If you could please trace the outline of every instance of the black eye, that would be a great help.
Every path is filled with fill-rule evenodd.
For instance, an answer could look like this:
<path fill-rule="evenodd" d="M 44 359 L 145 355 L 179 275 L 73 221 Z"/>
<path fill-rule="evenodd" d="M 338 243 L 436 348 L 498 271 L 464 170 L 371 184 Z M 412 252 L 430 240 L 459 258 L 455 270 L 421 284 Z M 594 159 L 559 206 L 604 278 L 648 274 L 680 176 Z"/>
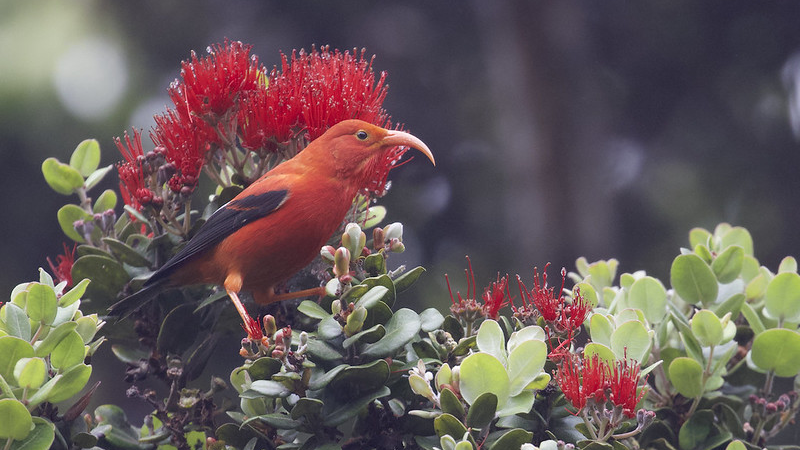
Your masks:
<path fill-rule="evenodd" d="M 368 136 L 368 133 L 365 131 L 361 130 L 356 133 L 357 140 L 358 139 L 362 141 L 366 140 Z"/>

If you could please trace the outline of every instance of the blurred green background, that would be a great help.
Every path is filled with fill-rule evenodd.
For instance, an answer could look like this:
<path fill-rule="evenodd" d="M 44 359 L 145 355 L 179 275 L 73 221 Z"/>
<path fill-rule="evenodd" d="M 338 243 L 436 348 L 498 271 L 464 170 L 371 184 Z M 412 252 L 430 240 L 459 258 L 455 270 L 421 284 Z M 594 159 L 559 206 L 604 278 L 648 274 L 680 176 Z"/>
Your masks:
<path fill-rule="evenodd" d="M 486 285 L 498 272 L 519 273 L 529 280 L 534 264 L 573 267 L 575 257 L 620 259 L 622 272 L 643 269 L 666 280 L 670 263 L 692 227 L 727 221 L 751 229 L 760 261 L 774 269 L 785 254 L 800 255 L 798 194 L 800 190 L 798 139 L 800 135 L 800 3 L 793 1 L 547 1 L 294 1 L 198 1 L 2 0 L 0 4 L 0 187 L 2 198 L 0 291 L 9 292 L 16 283 L 37 278 L 36 269 L 61 251 L 64 238 L 54 217 L 59 206 L 74 200 L 50 192 L 41 175 L 40 162 L 50 155 L 66 160 L 79 141 L 92 136 L 100 141 L 105 165 L 119 160 L 111 139 L 133 126 L 148 131 L 169 100 L 165 91 L 192 49 L 204 54 L 206 46 L 228 38 L 248 43 L 268 68 L 279 62 L 279 52 L 325 44 L 341 49 L 363 48 L 376 56 L 375 69 L 388 71 L 390 88 L 385 106 L 392 116 L 429 145 L 439 162 L 435 169 L 418 159 L 393 174 L 394 188 L 382 202 L 390 208 L 389 220 L 406 223 L 406 262 L 429 268 L 415 296 L 444 310 L 447 304 L 443 273 L 459 274 L 465 266 L 464 255 L 471 255 L 479 285 Z M 459 275 L 453 288 L 466 289 Z"/>

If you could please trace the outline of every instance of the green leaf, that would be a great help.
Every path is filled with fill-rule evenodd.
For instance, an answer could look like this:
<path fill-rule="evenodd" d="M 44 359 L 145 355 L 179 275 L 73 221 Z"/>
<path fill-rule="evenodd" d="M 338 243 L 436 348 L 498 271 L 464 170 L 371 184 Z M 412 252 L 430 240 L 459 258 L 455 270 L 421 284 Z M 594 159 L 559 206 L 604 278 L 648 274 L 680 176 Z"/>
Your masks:
<path fill-rule="evenodd" d="M 0 416 L 4 419 L 0 421 L 0 438 L 18 440 L 25 439 L 29 434 L 33 425 L 31 415 L 23 404 L 19 401 L 15 399 L 0 399 Z"/>
<path fill-rule="evenodd" d="M 671 283 L 677 294 L 686 301 L 693 304 L 700 302 L 704 304 L 712 304 L 716 299 L 718 291 L 718 285 L 716 277 L 710 267 L 699 257 L 693 254 L 685 254 L 677 256 L 671 265 Z"/>
<path fill-rule="evenodd" d="M 252 382 L 248 390 L 264 396 L 276 398 L 281 397 L 286 397 L 291 393 L 287 387 L 282 383 L 271 380 L 257 380 Z M 246 392 L 242 394 L 243 397 L 248 393 Z M 257 397 L 248 397 L 252 399 Z"/>
<path fill-rule="evenodd" d="M 777 376 L 784 377 L 792 377 L 800 373 L 800 334 L 792 330 L 786 329 L 769 329 L 757 335 L 754 340 L 750 351 L 753 363 L 763 370 L 774 371 Z"/>
<path fill-rule="evenodd" d="M 702 346 L 714 346 L 718 345 L 722 342 L 723 334 L 723 328 L 721 320 L 711 311 L 703 309 L 704 310 L 697 311 L 690 321 L 692 332 Z"/>
<path fill-rule="evenodd" d="M 319 360 L 326 361 L 335 361 L 343 359 L 343 355 L 337 351 L 334 347 L 319 339 L 314 338 L 310 338 L 308 342 L 308 352 L 315 358 L 311 358 L 315 361 Z"/>
<path fill-rule="evenodd" d="M 298 305 L 297 310 L 300 312 L 311 318 L 321 320 L 329 317 L 332 315 L 328 312 L 327 312 L 320 306 L 316 302 L 308 300 L 304 300 Z"/>
<path fill-rule="evenodd" d="M 692 449 L 696 448 L 706 440 L 711 432 L 712 426 L 714 419 L 713 413 L 709 410 L 701 410 L 694 413 L 681 427 L 679 434 L 679 439 L 680 447 L 684 449 Z"/>
<path fill-rule="evenodd" d="M 73 193 L 84 185 L 84 179 L 80 172 L 71 166 L 62 163 L 55 158 L 51 157 L 46 159 L 42 165 L 42 170 L 45 180 L 52 189 L 61 194 L 65 195 L 69 195 Z"/>
<path fill-rule="evenodd" d="M 86 241 L 83 236 L 78 233 L 75 229 L 74 225 L 75 221 L 84 220 L 82 221 L 93 220 L 90 214 L 77 205 L 71 204 L 67 204 L 60 208 L 57 213 L 57 218 L 60 226 L 65 235 L 74 241 L 80 243 L 85 243 Z"/>
<path fill-rule="evenodd" d="M 766 290 L 764 313 L 769 318 L 794 322 L 800 321 L 800 275 L 794 272 L 784 272 L 776 275 L 769 283 Z"/>
<path fill-rule="evenodd" d="M 121 262 L 129 265 L 135 267 L 149 268 L 152 265 L 150 261 L 136 250 L 127 244 L 112 238 L 107 237 L 102 239 L 102 242 L 106 244 L 113 255 Z"/>
<path fill-rule="evenodd" d="M 69 306 L 78 300 L 83 296 L 90 281 L 88 278 L 84 278 L 71 289 L 60 297 L 58 301 L 58 306 L 65 307 Z"/>
<path fill-rule="evenodd" d="M 392 393 L 388 387 L 383 386 L 379 389 L 359 397 L 345 402 L 338 402 L 333 404 L 333 409 L 325 411 L 323 423 L 327 426 L 338 426 L 355 416 L 360 412 L 368 405 L 375 400 L 379 398 L 388 396 Z M 328 403 L 324 404 L 327 408 Z"/>
<path fill-rule="evenodd" d="M 669 379 L 678 392 L 685 397 L 690 398 L 695 398 L 700 396 L 703 392 L 703 382 L 702 377 L 703 369 L 700 363 L 691 358 L 685 357 L 677 357 L 670 364 L 668 370 Z"/>
<path fill-rule="evenodd" d="M 101 405 L 95 409 L 94 414 L 99 420 L 99 426 L 108 425 L 107 430 L 102 433 L 106 442 L 102 442 L 101 447 L 106 448 L 127 449 L 132 450 L 142 448 L 139 442 L 140 432 L 132 427 L 128 420 L 124 411 L 119 407 L 115 405 Z"/>
<path fill-rule="evenodd" d="M 733 227 L 721 235 L 721 249 L 724 249 L 730 246 L 737 245 L 743 248 L 745 255 L 753 256 L 753 240 L 748 230 L 742 227 Z"/>
<path fill-rule="evenodd" d="M 157 348 L 163 354 L 172 353 L 180 355 L 191 347 L 200 331 L 200 327 L 198 327 L 196 318 L 193 314 L 194 306 L 190 303 L 185 303 L 178 306 L 168 313 L 164 319 L 161 325 L 157 340 Z"/>
<path fill-rule="evenodd" d="M 48 325 L 52 324 L 57 314 L 57 299 L 54 290 L 50 287 L 43 284 L 35 283 L 31 283 L 28 289 L 28 293 L 26 307 L 26 311 L 31 321 Z"/>
<path fill-rule="evenodd" d="M 495 320 L 487 319 L 482 322 L 477 334 L 477 345 L 481 352 L 484 352 L 494 356 L 498 360 L 505 366 L 507 359 L 505 344 L 505 338 L 502 330 L 499 324 Z"/>
<path fill-rule="evenodd" d="M 789 256 L 785 256 L 781 261 L 779 265 L 778 273 L 789 272 L 798 272 L 798 264 L 796 258 Z"/>
<path fill-rule="evenodd" d="M 81 142 L 72 153 L 70 160 L 70 166 L 78 171 L 83 177 L 87 177 L 91 174 L 98 168 L 100 160 L 100 151 L 99 142 L 94 139 L 88 139 Z"/>
<path fill-rule="evenodd" d="M 389 293 L 389 288 L 381 285 L 377 285 L 372 287 L 355 302 L 355 308 L 362 307 L 368 309 L 372 308 L 376 303 L 383 300 Z"/>
<path fill-rule="evenodd" d="M 714 259 L 711 265 L 712 270 L 716 276 L 717 280 L 721 283 L 730 283 L 738 277 L 742 270 L 744 258 L 744 249 L 736 244 L 727 248 Z"/>
<path fill-rule="evenodd" d="M 318 419 L 323 409 L 324 404 L 321 400 L 307 397 L 301 397 L 291 410 L 291 419 L 297 419 L 304 417 L 309 421 Z"/>
<path fill-rule="evenodd" d="M 91 189 L 95 186 L 113 169 L 114 165 L 113 164 L 102 168 L 100 168 L 91 173 L 86 179 L 84 185 L 87 190 Z"/>
<path fill-rule="evenodd" d="M 72 331 L 67 334 L 60 341 L 53 349 L 50 358 L 51 365 L 56 369 L 61 370 L 69 368 L 82 363 L 86 354 L 83 340 L 77 331 Z"/>
<path fill-rule="evenodd" d="M 434 428 L 438 436 L 440 437 L 448 435 L 459 440 L 463 437 L 467 430 L 463 423 L 454 416 L 446 413 L 437 417 L 434 421 Z"/>
<path fill-rule="evenodd" d="M 433 308 L 427 308 L 420 313 L 421 327 L 422 331 L 427 332 L 435 331 L 441 327 L 444 321 L 444 317 L 437 309 Z"/>
<path fill-rule="evenodd" d="M 657 279 L 649 276 L 645 276 L 636 280 L 631 286 L 628 295 L 628 302 L 631 307 L 642 310 L 647 320 L 651 323 L 660 323 L 666 316 L 666 309 L 667 295 L 666 290 L 662 283 Z"/>
<path fill-rule="evenodd" d="M 332 315 L 329 315 L 319 323 L 317 327 L 317 334 L 320 339 L 327 340 L 333 339 L 341 335 L 343 331 L 342 326 Z"/>
<path fill-rule="evenodd" d="M 507 370 L 510 381 L 509 395 L 513 396 L 517 395 L 525 389 L 541 372 L 544 366 L 547 356 L 547 346 L 543 341 L 535 340 L 528 340 L 517 346 L 508 356 L 508 368 Z"/>
<path fill-rule="evenodd" d="M 355 366 L 348 366 L 341 370 L 336 375 L 329 383 L 334 392 L 344 392 L 348 397 L 359 395 L 364 392 L 371 391 L 382 387 L 389 377 L 390 373 L 390 369 L 388 364 L 383 358 L 366 364 Z"/>
<path fill-rule="evenodd" d="M 414 284 L 417 280 L 425 271 L 424 267 L 418 266 L 413 269 L 409 270 L 393 280 L 395 287 L 397 293 L 403 292 Z"/>
<path fill-rule="evenodd" d="M 29 358 L 34 357 L 34 349 L 30 343 L 17 337 L 11 336 L 4 336 L 0 338 L 0 376 L 6 380 L 13 380 L 14 369 L 18 361 L 24 358 Z"/>
<path fill-rule="evenodd" d="M 80 364 L 66 371 L 60 379 L 56 382 L 52 392 L 46 400 L 52 403 L 57 403 L 69 399 L 83 389 L 88 381 L 92 371 L 91 366 Z"/>
<path fill-rule="evenodd" d="M 365 345 L 361 355 L 372 357 L 381 357 L 391 356 L 417 335 L 421 326 L 421 321 L 419 315 L 412 310 L 406 308 L 402 308 L 395 313 L 385 326 L 386 330 L 385 336 L 373 344 Z"/>
<path fill-rule="evenodd" d="M 598 313 L 592 315 L 589 322 L 589 328 L 591 339 L 594 342 L 610 345 L 611 334 L 614 332 L 614 326 L 605 315 Z"/>
<path fill-rule="evenodd" d="M 694 248 L 698 245 L 708 245 L 711 237 L 711 233 L 705 229 L 697 227 L 690 230 L 689 237 L 690 247 Z"/>
<path fill-rule="evenodd" d="M 33 358 L 23 358 L 18 361 L 15 366 L 14 373 L 18 386 L 30 389 L 38 389 L 44 382 L 47 374 L 45 361 L 41 358 Z"/>
<path fill-rule="evenodd" d="M 370 344 L 376 342 L 382 338 L 386 333 L 385 326 L 378 324 L 361 331 L 346 339 L 342 343 L 342 347 L 346 349 L 358 342 Z"/>
<path fill-rule="evenodd" d="M 466 357 L 462 362 L 460 370 L 460 381 L 459 386 L 463 397 L 471 406 L 483 393 L 492 392 L 498 397 L 498 408 L 502 409 L 508 399 L 510 390 L 510 380 L 505 368 L 497 358 L 487 353 L 475 353 Z"/>
<path fill-rule="evenodd" d="M 533 433 L 520 428 L 516 428 L 506 432 L 489 447 L 489 450 L 494 450 L 515 449 L 519 448 L 526 443 L 530 443 L 533 438 Z"/>
<path fill-rule="evenodd" d="M 618 359 L 630 358 L 642 363 L 650 348 L 651 342 L 650 335 L 646 327 L 639 320 L 630 320 L 621 324 L 612 334 L 610 340 L 610 347 Z"/>
<path fill-rule="evenodd" d="M 49 450 L 55 438 L 55 426 L 47 420 L 39 417 L 32 417 L 33 428 L 29 433 L 26 438 L 13 442 L 9 449 L 10 450 Z"/>
<path fill-rule="evenodd" d="M 101 308 L 108 305 L 117 299 L 117 296 L 124 286 L 130 280 L 130 276 L 125 270 L 119 262 L 109 258 L 97 255 L 87 255 L 77 259 L 74 264 L 72 270 L 73 279 L 79 279 L 88 278 L 93 281 L 87 286 L 85 294 L 89 298 L 99 304 L 95 304 L 95 308 Z"/>
<path fill-rule="evenodd" d="M 386 259 L 382 253 L 375 253 L 366 257 L 363 262 L 363 269 L 371 276 L 376 276 L 381 275 L 386 273 Z"/>
<path fill-rule="evenodd" d="M 439 399 L 442 411 L 447 414 L 451 414 L 459 420 L 463 420 L 465 417 L 465 412 L 463 404 L 461 402 L 451 389 L 445 387 L 441 390 Z M 496 403 L 495 408 L 496 410 Z"/>
<path fill-rule="evenodd" d="M 595 342 L 591 342 L 586 344 L 584 351 L 584 358 L 591 359 L 595 354 L 601 359 L 608 363 L 613 363 L 616 359 L 614 352 L 607 346 L 600 343 Z"/>
<path fill-rule="evenodd" d="M 21 339 L 27 342 L 31 337 L 31 324 L 27 315 L 20 306 L 13 303 L 7 303 L 2 306 L 3 320 L 2 324 L 4 331 L 10 335 Z M 25 294 L 27 297 L 27 292 Z"/>
<path fill-rule="evenodd" d="M 478 397 L 470 408 L 466 418 L 466 423 L 468 427 L 475 428 L 483 428 L 488 425 L 495 417 L 498 401 L 497 396 L 492 393 L 488 392 Z"/>

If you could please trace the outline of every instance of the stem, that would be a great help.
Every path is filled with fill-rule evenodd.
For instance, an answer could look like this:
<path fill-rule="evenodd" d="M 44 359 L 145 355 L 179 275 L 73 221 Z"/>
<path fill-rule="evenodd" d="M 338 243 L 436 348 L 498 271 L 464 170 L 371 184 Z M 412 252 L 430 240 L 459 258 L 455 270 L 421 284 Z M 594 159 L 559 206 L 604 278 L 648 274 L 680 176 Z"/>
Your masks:
<path fill-rule="evenodd" d="M 774 380 L 774 373 L 773 371 L 769 371 L 766 376 L 764 388 L 764 395 L 765 397 L 771 394 L 772 389 Z"/>
<path fill-rule="evenodd" d="M 14 440 L 13 439 L 13 438 L 8 437 L 10 438 L 8 438 L 3 450 L 9 450 Z"/>
<path fill-rule="evenodd" d="M 86 187 L 82 187 L 77 189 L 77 193 L 79 197 L 81 206 L 84 210 L 91 214 L 93 214 L 91 207 L 91 199 L 86 194 Z"/>
<path fill-rule="evenodd" d="M 188 235 L 189 231 L 191 227 L 191 203 L 187 201 L 185 204 L 184 213 L 184 217 L 182 230 L 184 235 Z"/>
<path fill-rule="evenodd" d="M 702 393 L 700 396 L 694 398 L 691 406 L 689 411 L 687 412 L 686 417 L 691 417 L 696 410 L 702 397 Z"/>
<path fill-rule="evenodd" d="M 583 420 L 585 425 L 591 436 L 593 440 L 597 440 L 598 438 L 596 430 L 595 431 L 594 426 L 591 422 L 587 416 L 586 412 L 585 408 L 581 410 L 580 415 Z"/>
<path fill-rule="evenodd" d="M 40 322 L 39 326 L 37 330 L 33 336 L 30 341 L 31 344 L 35 343 L 39 336 L 43 330 L 44 326 L 44 324 Z"/>

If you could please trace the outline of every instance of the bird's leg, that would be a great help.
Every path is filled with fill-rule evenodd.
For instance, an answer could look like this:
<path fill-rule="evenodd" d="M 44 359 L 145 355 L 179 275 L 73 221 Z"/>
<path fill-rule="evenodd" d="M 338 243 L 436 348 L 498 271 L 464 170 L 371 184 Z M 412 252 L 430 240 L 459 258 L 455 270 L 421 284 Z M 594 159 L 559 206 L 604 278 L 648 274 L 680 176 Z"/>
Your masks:
<path fill-rule="evenodd" d="M 242 285 L 242 277 L 236 274 L 231 274 L 224 280 L 224 286 L 227 293 L 242 319 L 246 327 L 251 326 L 254 321 L 249 315 L 239 297 L 238 293 L 241 289 Z M 249 329 L 247 334 L 253 334 Z"/>
<path fill-rule="evenodd" d="M 325 292 L 324 287 L 317 287 L 303 290 L 278 294 L 274 293 L 274 288 L 269 288 L 266 292 L 258 294 L 254 293 L 254 298 L 257 304 L 264 305 L 280 301 L 311 296 L 322 296 Z"/>

